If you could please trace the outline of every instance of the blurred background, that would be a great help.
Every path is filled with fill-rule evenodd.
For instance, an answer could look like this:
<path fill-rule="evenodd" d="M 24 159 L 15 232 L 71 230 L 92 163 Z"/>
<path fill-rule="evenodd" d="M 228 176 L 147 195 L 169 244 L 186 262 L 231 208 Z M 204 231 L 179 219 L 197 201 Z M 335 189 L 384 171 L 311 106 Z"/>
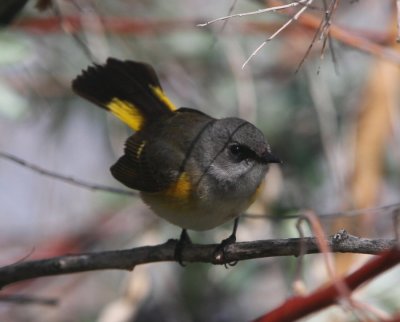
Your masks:
<path fill-rule="evenodd" d="M 92 62 L 104 62 L 108 56 L 149 62 L 156 69 L 165 92 L 177 106 L 193 107 L 217 117 L 238 116 L 254 123 L 265 133 L 274 153 L 283 160 L 283 166 L 271 166 L 263 192 L 239 224 L 238 241 L 298 237 L 294 219 L 287 218 L 310 208 L 319 215 L 326 234 L 333 234 L 342 228 L 357 236 L 375 238 L 394 238 L 393 214 L 400 204 L 399 52 L 397 42 L 395 1 L 341 1 L 335 11 L 329 40 L 324 51 L 324 41 L 317 38 L 311 49 L 312 40 L 323 16 L 324 1 L 315 0 L 299 19 L 263 47 L 242 70 L 242 65 L 256 48 L 292 17 L 293 13 L 266 13 L 235 18 L 202 27 L 196 25 L 232 13 L 248 12 L 288 2 L 271 1 L 125 0 L 110 1 L 58 0 L 54 3 L 30 0 L 14 18 L 9 14 L 3 19 L 0 31 L 0 216 L 0 265 L 7 265 L 22 259 L 38 259 L 70 253 L 118 249 L 157 244 L 179 236 L 180 229 L 155 216 L 139 198 L 90 190 L 41 175 L 6 158 L 4 154 L 15 156 L 44 169 L 92 183 L 123 188 L 109 173 L 109 167 L 121 156 L 125 140 L 132 132 L 114 117 L 71 93 L 71 80 Z M 2 294 L 22 294 L 59 300 L 57 305 L 21 304 L 0 302 L 0 321 L 244 321 L 255 318 L 282 303 L 291 294 L 296 265 L 296 258 L 268 258 L 241 262 L 232 268 L 202 264 L 191 264 L 184 268 L 175 263 L 157 263 L 135 268 L 134 272 L 104 271 L 45 278 L 16 284 L 3 289 Z M 400 271 L 393 269 L 355 293 L 357 298 L 388 313 L 400 311 Z M 311 291 L 329 280 L 320 255 L 308 255 L 304 263 L 304 282 Z M 353 313 L 334 307 L 310 317 L 305 321 L 357 321 Z M 230 223 L 212 231 L 190 234 L 197 243 L 218 242 L 230 234 L 232 227 Z M 336 270 L 347 274 L 370 256 L 341 255 L 336 257 Z M 6 12 L 7 6 L 18 1 L 1 1 L 0 12 Z"/>

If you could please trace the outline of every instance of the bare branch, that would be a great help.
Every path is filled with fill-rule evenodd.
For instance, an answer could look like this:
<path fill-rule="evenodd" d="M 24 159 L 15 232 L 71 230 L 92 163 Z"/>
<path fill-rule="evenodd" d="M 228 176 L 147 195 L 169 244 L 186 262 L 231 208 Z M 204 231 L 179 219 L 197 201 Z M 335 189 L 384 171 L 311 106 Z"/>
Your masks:
<path fill-rule="evenodd" d="M 326 269 L 332 281 L 332 285 L 336 288 L 336 290 L 343 300 L 344 298 L 348 304 L 351 305 L 351 292 L 341 278 L 339 277 L 334 268 L 334 259 L 326 240 L 325 233 L 316 214 L 312 211 L 306 211 L 299 219 L 297 227 L 300 227 L 300 222 L 305 219 L 309 224 L 316 238 L 318 245 L 323 257 L 325 263 Z M 340 239 L 344 237 L 347 238 L 347 232 L 343 230 L 335 234 L 335 240 Z"/>
<path fill-rule="evenodd" d="M 29 169 L 33 171 L 42 175 L 56 179 L 74 185 L 88 189 L 93 190 L 109 192 L 118 194 L 133 195 L 138 195 L 134 191 L 130 191 L 122 189 L 101 185 L 94 184 L 78 179 L 68 176 L 62 175 L 58 173 L 50 171 L 28 162 L 22 159 L 8 153 L 0 151 L 0 158 L 6 159 Z"/>
<path fill-rule="evenodd" d="M 339 212 L 325 213 L 318 213 L 320 220 L 329 219 L 340 217 L 344 217 L 357 216 L 361 214 L 373 214 L 375 213 L 381 215 L 385 212 L 391 213 L 395 212 L 400 211 L 400 201 L 395 203 L 389 204 L 381 206 L 365 208 L 361 208 L 343 211 Z M 271 217 L 270 214 L 266 215 L 262 214 L 246 214 L 242 215 L 244 218 L 259 219 L 277 220 L 278 221 L 282 220 L 295 219 L 299 218 L 301 211 L 296 214 L 290 215 L 283 215 L 279 217 Z"/>
<path fill-rule="evenodd" d="M 96 62 L 89 47 L 85 42 L 79 35 L 68 20 L 67 21 L 61 11 L 59 4 L 55 1 L 53 5 L 53 10 L 55 18 L 56 16 L 59 20 L 61 29 L 75 41 L 78 46 L 89 60 L 93 63 Z M 72 2 L 73 3 L 76 5 L 76 3 Z"/>
<path fill-rule="evenodd" d="M 237 3 L 237 0 L 233 0 L 233 1 L 229 9 L 228 15 L 229 14 L 230 16 L 233 11 Z M 220 33 L 222 33 L 225 28 L 228 21 L 229 20 L 225 20 L 222 25 L 221 30 L 220 28 Z"/>
<path fill-rule="evenodd" d="M 293 297 L 285 301 L 282 305 L 253 321 L 254 322 L 267 322 L 295 321 L 307 315 L 337 303 L 339 299 L 340 294 L 333 284 L 329 284 L 319 288 L 309 295 Z M 400 253 L 397 247 L 379 256 L 374 258 L 343 279 L 343 281 L 350 290 L 354 290 L 364 283 L 378 276 L 399 263 L 400 259 Z M 398 317 L 389 319 L 378 319 L 381 321 L 399 321 Z M 377 317 L 383 315 L 375 310 L 374 313 Z"/>
<path fill-rule="evenodd" d="M 0 288 L 19 281 L 40 277 L 108 269 L 132 270 L 136 265 L 164 261 L 174 261 L 174 254 L 177 240 L 170 240 L 163 244 L 154 246 L 147 246 L 124 250 L 97 252 L 63 256 L 47 259 L 22 262 L 0 268 Z M 319 252 L 317 239 L 309 237 L 305 238 L 278 239 L 236 243 L 227 247 L 223 260 L 218 261 L 214 256 L 216 244 L 202 245 L 186 245 L 182 252 L 182 261 L 187 262 L 198 262 L 220 264 L 257 258 L 281 256 L 298 256 L 300 251 L 300 244 L 304 246 L 305 253 L 310 254 Z M 352 236 L 343 232 L 327 239 L 328 245 L 333 252 L 344 252 L 370 254 L 377 254 L 392 248 L 397 244 L 395 240 L 385 239 L 369 239 Z"/>
<path fill-rule="evenodd" d="M 400 0 L 396 0 L 397 17 L 397 42 L 400 42 Z"/>
<path fill-rule="evenodd" d="M 217 18 L 207 22 L 205 23 L 195 25 L 199 27 L 204 27 L 219 21 L 223 21 L 236 17 L 242 17 L 246 16 L 255 15 L 268 12 L 274 12 L 292 7 L 294 7 L 304 3 L 310 0 L 300 0 L 284 5 L 276 6 L 268 8 L 263 9 L 259 9 L 255 11 L 247 12 L 243 13 L 233 14 Z"/>
<path fill-rule="evenodd" d="M 292 22 L 297 20 L 311 4 L 312 4 L 313 0 L 307 0 L 307 1 L 304 5 L 295 15 L 284 24 L 274 33 L 257 47 L 251 54 L 247 60 L 243 63 L 242 68 L 243 69 L 254 56 L 265 46 L 267 42 L 273 39 L 291 24 Z"/>
<path fill-rule="evenodd" d="M 37 304 L 42 305 L 53 306 L 58 305 L 58 300 L 54 298 L 41 297 L 25 295 L 21 294 L 14 294 L 12 295 L 6 295 L 0 296 L 0 302 L 7 302 L 17 304 Z"/>

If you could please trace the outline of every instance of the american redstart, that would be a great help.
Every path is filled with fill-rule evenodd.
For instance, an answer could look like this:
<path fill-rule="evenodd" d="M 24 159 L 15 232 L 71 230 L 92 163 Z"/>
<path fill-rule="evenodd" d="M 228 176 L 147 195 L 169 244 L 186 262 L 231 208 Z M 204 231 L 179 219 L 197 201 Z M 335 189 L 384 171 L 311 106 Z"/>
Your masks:
<path fill-rule="evenodd" d="M 270 148 L 262 132 L 250 123 L 238 118 L 230 118 L 216 119 L 195 109 L 187 108 L 176 108 L 163 91 L 154 69 L 146 63 L 119 60 L 110 57 L 105 64 L 91 66 L 73 81 L 72 86 L 76 93 L 112 113 L 136 132 L 126 140 L 124 155 L 111 167 L 111 174 L 119 181 L 130 188 L 139 190 L 144 201 L 158 215 L 183 229 L 180 240 L 189 239 L 185 229 L 198 230 L 210 229 L 236 218 L 246 210 L 254 200 L 270 164 L 280 162 L 271 152 Z M 237 221 L 235 219 L 234 232 L 221 245 L 235 241 Z"/>

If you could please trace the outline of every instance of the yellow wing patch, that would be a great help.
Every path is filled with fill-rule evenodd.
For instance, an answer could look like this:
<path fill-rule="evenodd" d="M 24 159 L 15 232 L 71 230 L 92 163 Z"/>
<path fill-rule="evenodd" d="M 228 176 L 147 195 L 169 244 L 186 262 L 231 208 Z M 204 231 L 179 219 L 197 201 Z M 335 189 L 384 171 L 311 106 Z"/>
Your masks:
<path fill-rule="evenodd" d="M 182 201 L 186 201 L 190 196 L 191 189 L 191 185 L 188 174 L 186 172 L 182 172 L 177 181 L 164 192 L 167 197 L 172 198 L 179 199 Z"/>
<path fill-rule="evenodd" d="M 126 101 L 117 98 L 113 98 L 106 106 L 113 114 L 125 123 L 135 131 L 139 131 L 143 126 L 145 121 L 144 117 L 136 107 L 132 104 Z"/>
<path fill-rule="evenodd" d="M 152 91 L 159 100 L 165 104 L 170 111 L 174 111 L 177 109 L 176 107 L 164 93 L 161 88 L 157 86 L 149 85 Z"/>
<path fill-rule="evenodd" d="M 143 151 L 144 148 L 147 142 L 146 141 L 145 139 L 139 146 L 136 152 L 136 159 L 138 159 L 139 160 Z"/>

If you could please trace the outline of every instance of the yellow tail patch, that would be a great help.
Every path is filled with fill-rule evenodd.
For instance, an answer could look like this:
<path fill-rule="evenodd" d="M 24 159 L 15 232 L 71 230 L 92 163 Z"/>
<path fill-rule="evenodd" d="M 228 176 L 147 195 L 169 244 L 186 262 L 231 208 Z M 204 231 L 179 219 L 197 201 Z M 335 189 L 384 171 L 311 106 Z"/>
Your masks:
<path fill-rule="evenodd" d="M 106 106 L 113 114 L 125 123 L 135 131 L 139 131 L 143 127 L 145 120 L 139 109 L 132 104 L 126 101 L 117 98 L 113 98 Z"/>
<path fill-rule="evenodd" d="M 165 104 L 170 111 L 174 111 L 177 109 L 176 107 L 165 94 L 160 87 L 151 85 L 150 86 L 149 84 L 150 88 L 158 99 Z"/>

